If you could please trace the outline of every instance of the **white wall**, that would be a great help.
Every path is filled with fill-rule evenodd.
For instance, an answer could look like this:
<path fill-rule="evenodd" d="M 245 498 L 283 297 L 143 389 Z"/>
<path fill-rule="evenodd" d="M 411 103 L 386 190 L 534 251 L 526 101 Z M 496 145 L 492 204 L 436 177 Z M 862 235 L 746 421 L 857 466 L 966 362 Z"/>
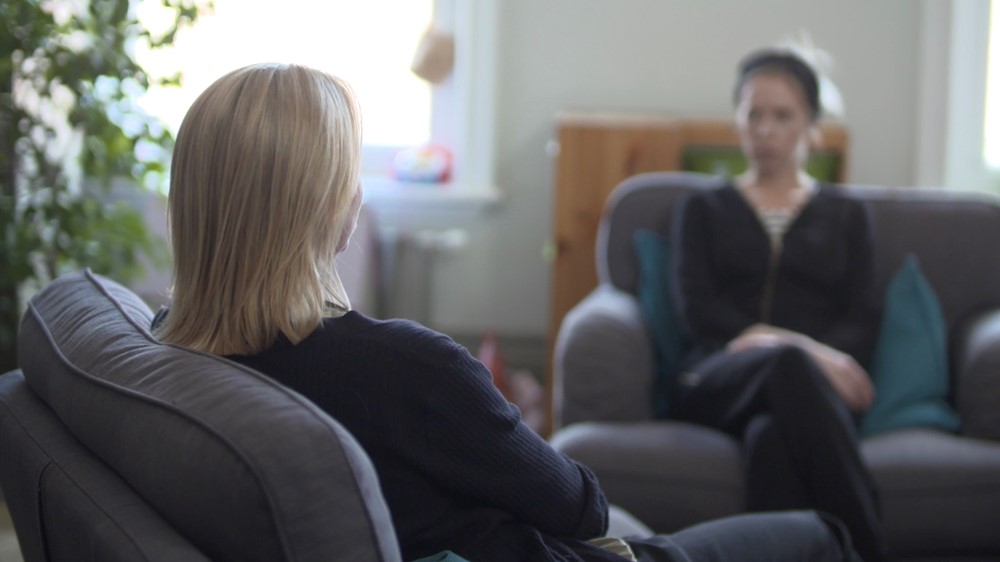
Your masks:
<path fill-rule="evenodd" d="M 506 195 L 503 205 L 468 225 L 469 243 L 459 254 L 439 258 L 434 276 L 433 308 L 429 323 L 448 333 L 479 333 L 489 328 L 508 335 L 545 337 L 548 329 L 549 266 L 543 258 L 543 247 L 552 234 L 554 163 L 545 153 L 546 143 L 554 137 L 553 117 L 566 109 L 636 110 L 700 116 L 729 116 L 736 61 L 748 51 L 777 42 L 805 28 L 817 44 L 836 58 L 833 77 L 844 95 L 851 140 L 850 181 L 858 183 L 902 186 L 914 184 L 916 173 L 918 89 L 921 83 L 922 3 L 909 0 L 643 0 L 499 0 L 496 143 L 497 183 Z"/>

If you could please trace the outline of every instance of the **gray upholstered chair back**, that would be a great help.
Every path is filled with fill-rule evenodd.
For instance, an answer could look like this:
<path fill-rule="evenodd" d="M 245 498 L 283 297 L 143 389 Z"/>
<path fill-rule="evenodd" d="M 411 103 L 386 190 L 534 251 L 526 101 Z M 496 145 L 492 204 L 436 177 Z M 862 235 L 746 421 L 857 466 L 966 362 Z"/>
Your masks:
<path fill-rule="evenodd" d="M 848 188 L 852 193 L 871 202 L 876 230 L 877 283 L 882 288 L 911 251 L 918 256 L 923 271 L 939 297 L 950 332 L 979 313 L 1000 306 L 1000 199 L 986 194 L 930 189 L 892 188 L 853 186 Z M 686 172 L 658 172 L 637 175 L 622 182 L 611 194 L 603 215 L 597 242 L 597 260 L 599 280 L 635 294 L 639 267 L 632 245 L 632 234 L 638 229 L 650 229 L 670 237 L 670 224 L 676 203 L 689 189 L 703 189 L 721 185 L 724 180 L 718 177 Z"/>
<path fill-rule="evenodd" d="M 168 523 L 124 482 L 80 443 L 28 386 L 21 371 L 14 371 L 0 376 L 0 460 L 0 484 L 15 527 L 23 560 L 27 562 L 144 562 L 183 560 L 193 562 L 209 562 L 209 558 Z"/>
<path fill-rule="evenodd" d="M 87 273 L 59 278 L 30 300 L 19 335 L 21 367 L 28 386 L 91 455 L 84 464 L 63 466 L 70 478 L 121 478 L 120 488 L 134 492 L 125 501 L 141 498 L 144 515 L 158 515 L 178 536 L 167 537 L 176 543 L 187 541 L 210 560 L 259 561 L 400 560 L 391 520 L 370 461 L 355 440 L 338 423 L 301 396 L 258 373 L 224 359 L 158 343 L 149 333 L 150 311 L 135 294 L 115 283 Z M 35 533 L 42 544 L 94 533 L 117 522 L 102 520 L 75 530 L 69 523 L 87 521 L 78 509 L 70 497 L 46 477 L 54 472 L 39 469 L 34 489 L 37 526 L 21 521 L 18 532 Z M 160 554 L 149 559 L 191 559 Z M 146 551 L 157 552 L 157 544 L 144 544 Z M 89 465 L 99 465 L 105 472 L 91 471 Z M 104 488 L 72 493 L 101 493 Z M 4 456 L 4 465 L 20 460 Z"/>

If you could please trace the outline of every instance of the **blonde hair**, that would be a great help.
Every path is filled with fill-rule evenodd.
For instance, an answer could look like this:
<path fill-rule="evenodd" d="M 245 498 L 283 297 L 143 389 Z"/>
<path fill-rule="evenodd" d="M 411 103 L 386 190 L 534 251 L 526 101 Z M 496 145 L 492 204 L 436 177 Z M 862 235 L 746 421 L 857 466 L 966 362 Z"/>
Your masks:
<path fill-rule="evenodd" d="M 177 136 L 172 162 L 168 210 L 174 262 L 170 311 L 156 330 L 159 339 L 215 354 L 252 354 L 270 348 L 280 333 L 296 344 L 316 329 L 324 317 L 344 312 L 351 306 L 333 261 L 339 245 L 353 225 L 352 203 L 358 192 L 361 135 L 360 112 L 349 86 L 338 78 L 302 66 L 271 64 L 245 67 L 221 77 L 199 96 L 186 114 Z"/>

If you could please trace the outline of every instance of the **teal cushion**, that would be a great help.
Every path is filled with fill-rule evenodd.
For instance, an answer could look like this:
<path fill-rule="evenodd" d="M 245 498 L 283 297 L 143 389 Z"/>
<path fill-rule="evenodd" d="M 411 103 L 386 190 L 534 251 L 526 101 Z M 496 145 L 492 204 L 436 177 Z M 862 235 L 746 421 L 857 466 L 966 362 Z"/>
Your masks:
<path fill-rule="evenodd" d="M 956 432 L 960 424 L 958 416 L 946 401 L 949 391 L 946 330 L 939 302 L 932 288 L 921 272 L 917 258 L 911 254 L 889 283 L 886 292 L 881 329 L 870 369 L 877 395 L 872 407 L 862 422 L 861 432 L 864 437 L 896 429 L 911 427 L 927 427 Z"/>
<path fill-rule="evenodd" d="M 671 251 L 668 241 L 661 234 L 648 230 L 637 230 L 632 238 L 639 266 L 637 295 L 643 316 L 650 333 L 656 357 L 656 369 L 653 390 L 653 402 L 654 414 L 659 418 L 667 418 L 669 414 L 669 397 L 673 387 L 678 364 L 688 345 L 686 333 L 676 310 L 670 287 L 671 275 Z"/>

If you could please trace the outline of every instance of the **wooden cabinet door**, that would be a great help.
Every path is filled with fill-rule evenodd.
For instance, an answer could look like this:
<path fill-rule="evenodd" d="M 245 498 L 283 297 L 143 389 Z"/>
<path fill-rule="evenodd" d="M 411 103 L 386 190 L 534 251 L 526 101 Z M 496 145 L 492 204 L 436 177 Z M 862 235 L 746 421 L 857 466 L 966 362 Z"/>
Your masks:
<path fill-rule="evenodd" d="M 595 261 L 597 232 L 606 200 L 613 189 L 623 180 L 638 173 L 679 168 L 678 137 L 673 120 L 628 118 L 625 122 L 617 118 L 571 117 L 562 118 L 557 124 L 557 139 L 559 146 L 556 168 L 556 181 L 554 205 L 554 258 L 552 274 L 549 336 L 548 341 L 550 362 L 547 383 L 550 398 L 552 393 L 551 358 L 558 329 L 566 313 L 598 285 Z"/>

